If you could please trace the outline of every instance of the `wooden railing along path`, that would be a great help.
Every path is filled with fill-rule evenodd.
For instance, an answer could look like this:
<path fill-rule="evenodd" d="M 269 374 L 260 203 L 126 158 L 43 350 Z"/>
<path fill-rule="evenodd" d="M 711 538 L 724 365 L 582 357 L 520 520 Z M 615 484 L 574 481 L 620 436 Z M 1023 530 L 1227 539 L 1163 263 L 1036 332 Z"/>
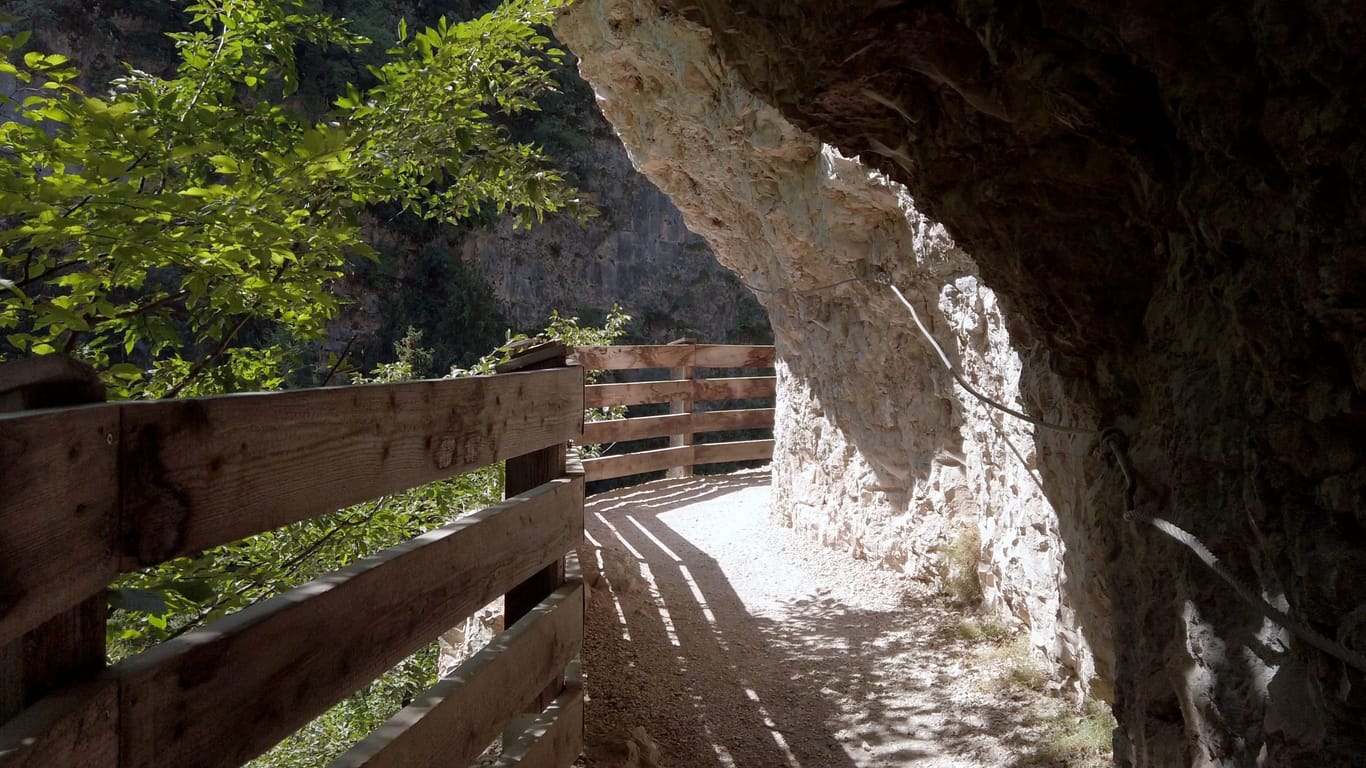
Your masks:
<path fill-rule="evenodd" d="M 582 540 L 584 473 L 566 446 L 581 435 L 584 400 L 582 369 L 565 364 L 565 349 L 533 348 L 497 376 L 169 401 L 101 404 L 24 411 L 0 416 L 0 767 L 156 768 L 237 766 L 261 753 L 489 602 L 505 594 L 508 631 L 335 762 L 340 766 L 467 765 L 499 734 L 505 734 L 504 765 L 567 766 L 580 753 L 583 694 L 568 666 L 583 642 L 583 587 L 566 556 Z M 507 500 L 162 644 L 111 668 L 104 668 L 105 588 L 119 575 L 414 486 L 466 472 L 506 458 Z M 49 383 L 33 399 L 0 392 L 0 407 L 52 406 L 52 393 L 90 391 Z"/>
<path fill-rule="evenodd" d="M 748 429 L 771 429 L 775 420 L 773 407 L 730 410 L 698 410 L 698 402 L 774 398 L 777 384 L 773 375 L 714 378 L 701 377 L 698 369 L 771 369 L 775 363 L 773 346 L 695 344 L 685 340 L 671 345 L 641 346 L 579 347 L 574 352 L 576 361 L 587 370 L 611 370 L 669 369 L 669 379 L 623 383 L 591 384 L 585 388 L 585 406 L 589 408 L 647 404 L 670 403 L 670 414 L 592 422 L 585 424 L 582 444 L 602 444 L 670 436 L 670 447 L 584 460 L 587 481 L 615 478 L 667 469 L 675 476 L 691 475 L 694 465 L 771 459 L 773 448 L 772 439 L 694 443 L 695 434 Z"/>
<path fill-rule="evenodd" d="M 574 350 L 579 363 L 594 369 L 670 368 L 671 380 L 584 386 L 583 368 L 568 362 L 566 348 L 555 343 L 527 349 L 494 376 L 153 402 L 99 403 L 100 389 L 84 370 L 51 357 L 0 368 L 0 412 L 0 457 L 0 768 L 227 768 L 254 758 L 484 605 L 504 596 L 506 632 L 333 763 L 334 767 L 468 765 L 498 735 L 505 737 L 500 766 L 566 767 L 582 746 L 583 696 L 574 661 L 582 644 L 584 591 L 571 555 L 582 539 L 584 481 L 701 464 L 770 458 L 771 439 L 693 445 L 696 433 L 772 427 L 773 408 L 694 412 L 695 402 L 774 397 L 773 376 L 702 379 L 696 369 L 771 367 L 773 348 L 686 344 L 657 347 L 597 347 Z M 506 460 L 505 501 L 159 645 L 110 668 L 105 668 L 106 587 L 123 574 L 502 460 Z M 598 443 L 667 435 L 672 447 L 578 463 L 569 442 Z M 583 424 L 584 408 L 671 402 L 672 414 Z"/>

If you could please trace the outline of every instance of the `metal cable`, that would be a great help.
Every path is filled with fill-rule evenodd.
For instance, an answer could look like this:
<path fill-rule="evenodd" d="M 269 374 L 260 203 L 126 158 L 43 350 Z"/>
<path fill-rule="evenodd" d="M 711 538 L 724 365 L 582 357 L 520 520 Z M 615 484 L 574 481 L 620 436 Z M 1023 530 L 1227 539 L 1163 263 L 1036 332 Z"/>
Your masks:
<path fill-rule="evenodd" d="M 921 320 L 917 311 L 888 276 L 881 275 L 876 278 L 856 277 L 830 284 L 806 289 L 762 289 L 741 281 L 749 289 L 759 293 L 804 295 L 854 282 L 871 282 L 886 285 L 909 312 L 916 326 L 958 384 L 985 405 L 1040 427 L 1070 434 L 1085 435 L 1101 434 L 1101 442 L 1112 452 L 1124 477 L 1124 516 L 1128 520 L 1146 523 L 1184 546 L 1234 590 L 1236 594 L 1265 617 L 1308 644 L 1361 671 L 1366 672 L 1366 656 L 1328 638 L 1270 603 L 1259 593 L 1248 588 L 1223 566 L 1212 552 L 1193 535 L 1167 520 L 1138 512 L 1135 501 L 1137 480 L 1127 455 L 1127 446 L 1123 434 L 1114 428 L 1099 433 L 1093 429 L 1071 427 L 1041 420 L 1005 405 L 979 391 L 961 374 Z"/>
<path fill-rule="evenodd" d="M 858 277 L 853 277 L 833 283 L 802 289 L 784 288 L 772 289 L 755 287 L 741 279 L 738 281 L 745 287 L 757 293 L 763 293 L 772 295 L 779 294 L 806 295 L 855 282 L 865 282 L 868 278 Z"/>
<path fill-rule="evenodd" d="M 1095 429 L 1071 427 L 1041 420 L 1007 406 L 978 391 L 957 369 L 923 323 L 914 307 L 894 284 L 888 281 L 883 283 L 891 290 L 910 313 L 915 324 L 922 334 L 938 355 L 940 360 L 957 382 L 966 390 L 985 405 L 1040 427 L 1065 433 L 1090 436 L 1099 433 Z"/>
<path fill-rule="evenodd" d="M 1168 520 L 1138 512 L 1134 499 L 1135 479 L 1122 438 L 1114 431 L 1108 431 L 1102 442 L 1115 457 L 1126 480 L 1124 517 L 1128 520 L 1146 523 L 1184 546 L 1234 590 L 1236 594 L 1265 617 L 1308 644 L 1366 673 L 1366 656 L 1330 639 L 1307 625 L 1301 623 L 1269 602 L 1258 592 L 1247 587 L 1222 565 L 1212 551 L 1193 535 Z"/>
<path fill-rule="evenodd" d="M 896 286 L 885 275 L 878 278 L 866 277 L 852 277 L 833 283 L 805 289 L 782 288 L 776 289 L 758 288 L 740 279 L 741 284 L 753 291 L 760 293 L 773 294 L 805 295 L 856 282 L 867 282 L 886 285 L 909 311 L 915 324 L 936 353 L 947 370 L 960 385 L 982 403 L 997 410 L 1040 427 L 1065 433 L 1088 436 L 1098 434 L 1096 429 L 1071 427 L 1041 420 L 1005 405 L 976 389 L 956 368 L 922 322 L 915 309 Z"/>

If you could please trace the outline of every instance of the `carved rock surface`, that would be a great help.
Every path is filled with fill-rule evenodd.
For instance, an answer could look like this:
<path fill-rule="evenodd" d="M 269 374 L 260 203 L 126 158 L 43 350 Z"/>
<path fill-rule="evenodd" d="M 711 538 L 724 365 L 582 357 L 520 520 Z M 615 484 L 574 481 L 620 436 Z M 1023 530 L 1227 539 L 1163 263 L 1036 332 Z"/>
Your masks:
<path fill-rule="evenodd" d="M 865 278 L 885 270 L 927 319 L 938 339 L 980 387 L 1017 407 L 1022 366 L 992 292 L 978 281 L 975 266 L 939 226 L 919 213 L 902 186 L 825 146 L 749 93 L 718 58 L 709 33 L 643 1 L 578 2 L 556 31 L 570 45 L 637 167 L 677 203 L 691 229 L 709 240 L 719 259 L 753 287 L 770 316 L 779 353 L 773 517 L 830 545 L 920 578 L 932 578 L 959 541 L 981 540 L 980 562 L 973 558 L 989 607 L 1017 620 L 1038 649 L 1060 664 L 1073 690 L 1080 694 L 1101 682 L 1090 643 L 1107 646 L 1108 635 L 1085 639 L 1072 609 L 1062 604 L 1063 550 L 1056 514 L 1042 492 L 1033 426 L 990 412 L 953 381 L 890 289 Z M 1084 454 L 1088 440 L 1049 436 L 1048 450 Z M 1053 410 L 1053 418 L 1084 419 L 1086 412 Z M 1056 381 L 1037 390 L 1060 392 Z"/>
<path fill-rule="evenodd" d="M 675 69 L 694 82 L 737 77 L 754 105 L 770 104 L 799 127 L 907 185 L 923 213 L 943 224 L 997 297 L 1004 323 L 1019 352 L 1021 399 L 1029 412 L 1074 423 L 1122 427 L 1129 438 L 1141 512 L 1170 519 L 1203 540 L 1237 578 L 1303 623 L 1366 651 L 1366 215 L 1366 30 L 1362 3 L 1288 2 L 1230 3 L 940 0 L 924 3 L 793 0 L 689 0 L 669 3 L 668 14 L 709 33 L 727 66 L 699 62 L 698 51 L 682 52 Z M 1123 521 L 1117 469 L 1100 454 L 1053 434 L 1037 433 L 1032 452 L 1063 543 L 1062 603 L 1100 654 L 1113 636 L 1113 665 L 1098 664 L 1114 688 L 1119 763 L 1127 765 L 1366 765 L 1366 681 L 1361 672 L 1301 643 L 1242 600 L 1184 549 L 1152 530 Z M 842 421 L 825 414 L 888 481 L 884 492 L 912 497 L 928 475 L 921 452 L 900 463 L 903 477 L 859 441 L 871 431 L 904 429 L 911 444 L 949 428 L 951 415 L 915 422 L 894 403 Z M 895 350 L 895 306 L 859 295 L 865 327 L 846 331 L 853 319 L 826 320 L 812 301 L 770 302 L 775 326 L 833 329 L 825 342 Z M 759 108 L 740 105 L 741 131 L 759 151 L 789 152 L 785 132 Z M 841 251 L 799 258 L 788 284 L 802 287 L 839 274 Z M 923 393 L 926 370 L 847 369 L 872 392 L 891 379 Z M 922 267 L 920 254 L 905 250 L 881 265 L 904 285 Z M 720 251 L 734 224 L 695 222 Z M 691 180 L 682 175 L 659 183 L 675 197 Z M 810 313 L 795 323 L 782 315 L 788 302 Z M 661 101 L 653 119 L 667 120 L 677 105 Z M 798 191 L 758 174 L 752 184 Z M 649 94 L 658 86 L 643 73 L 637 87 Z"/>

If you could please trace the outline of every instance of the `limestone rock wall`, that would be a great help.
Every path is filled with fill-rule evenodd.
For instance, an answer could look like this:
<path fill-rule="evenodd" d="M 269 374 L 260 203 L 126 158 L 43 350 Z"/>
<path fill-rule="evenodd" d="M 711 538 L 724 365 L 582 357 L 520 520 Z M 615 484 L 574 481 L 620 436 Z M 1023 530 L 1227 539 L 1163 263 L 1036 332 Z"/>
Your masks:
<path fill-rule="evenodd" d="M 945 225 L 996 294 L 1021 358 L 1023 399 L 1033 413 L 1096 411 L 1096 426 L 1116 426 L 1128 433 L 1140 512 L 1167 518 L 1200 538 L 1248 589 L 1359 654 L 1366 650 L 1366 270 L 1366 37 L 1362 3 L 1285 0 L 1182 2 L 1171 0 L 940 0 L 899 4 L 880 0 L 660 0 L 670 12 L 709 30 L 731 72 L 796 124 L 908 185 L 922 210 Z M 1063 542 L 1066 599 L 1089 638 L 1112 634 L 1118 762 L 1135 766 L 1366 766 L 1366 671 L 1297 639 L 1234 592 L 1189 552 L 1152 528 L 1123 520 L 1118 468 L 1103 456 L 1056 450 L 1052 437 L 1038 435 L 1035 455 Z"/>
<path fill-rule="evenodd" d="M 902 187 L 818 142 L 750 93 L 720 61 L 709 32 L 642 0 L 579 0 L 555 29 L 580 58 L 580 68 L 638 168 L 674 200 L 690 229 L 708 239 L 720 260 L 752 287 L 768 312 L 778 348 L 779 399 L 774 466 L 774 517 L 824 542 L 920 578 L 932 578 L 945 551 L 967 532 L 981 533 L 981 577 L 989 606 L 1018 622 L 1078 692 L 1103 685 L 1092 646 L 1099 646 L 1102 669 L 1108 664 L 1107 637 L 1084 638 L 1064 595 L 1059 513 L 1042 494 L 1036 451 L 1086 452 L 1087 440 L 1035 435 L 1031 426 L 989 412 L 954 382 L 889 289 L 865 278 L 886 273 L 929 320 L 936 336 L 981 388 L 1017 407 L 1022 364 L 994 297 L 977 279 L 975 266 L 940 226 L 920 213 Z M 1091 415 L 1057 400 L 1044 405 L 1054 419 L 1086 421 Z M 1053 382 L 1039 382 L 1035 392 L 1059 391 Z"/>

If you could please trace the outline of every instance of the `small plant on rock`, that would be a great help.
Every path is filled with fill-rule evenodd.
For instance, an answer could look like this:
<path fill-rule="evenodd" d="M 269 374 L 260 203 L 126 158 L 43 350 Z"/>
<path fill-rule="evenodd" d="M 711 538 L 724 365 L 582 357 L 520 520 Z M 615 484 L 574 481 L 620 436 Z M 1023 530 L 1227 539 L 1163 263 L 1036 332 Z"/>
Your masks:
<path fill-rule="evenodd" d="M 981 602 L 983 594 L 978 574 L 981 546 L 979 533 L 974 526 L 962 530 L 951 542 L 937 546 L 934 550 L 938 556 L 935 565 L 936 575 L 941 593 L 948 597 L 951 603 L 957 606 L 975 605 Z"/>

